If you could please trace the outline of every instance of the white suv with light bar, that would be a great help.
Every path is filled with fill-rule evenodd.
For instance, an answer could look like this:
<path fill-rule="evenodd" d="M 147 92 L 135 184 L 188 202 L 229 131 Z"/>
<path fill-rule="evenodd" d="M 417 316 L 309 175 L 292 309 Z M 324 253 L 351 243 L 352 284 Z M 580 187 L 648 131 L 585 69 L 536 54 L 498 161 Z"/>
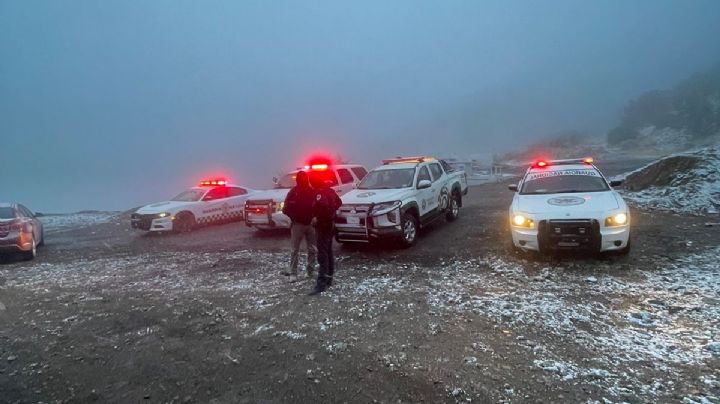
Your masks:
<path fill-rule="evenodd" d="M 137 229 L 154 232 L 170 231 L 179 232 L 187 232 L 199 225 L 205 225 L 242 220 L 245 201 L 257 191 L 251 189 L 230 184 L 224 179 L 202 180 L 198 187 L 193 187 L 166 201 L 152 204 L 142 207 L 131 215 L 131 226 Z"/>
<path fill-rule="evenodd" d="M 613 188 L 621 185 L 622 181 L 608 181 L 593 163 L 592 158 L 549 161 L 542 160 L 534 163 L 529 167 L 519 184 L 509 186 L 510 190 L 516 192 L 509 210 L 509 217 L 513 246 L 519 249 L 537 251 L 545 253 L 561 250 L 584 250 L 594 253 L 609 251 L 628 253 L 630 249 L 630 215 L 628 207 L 620 195 Z"/>
<path fill-rule="evenodd" d="M 457 219 L 462 202 L 462 196 L 467 193 L 468 187 L 465 172 L 453 170 L 446 162 L 429 157 L 415 157 L 383 160 L 383 165 L 371 170 L 355 189 L 342 197 L 343 204 L 339 210 L 336 218 L 337 240 L 341 242 L 369 242 L 384 239 L 398 240 L 402 245 L 407 247 L 416 243 L 418 230 L 439 218 L 444 217 L 449 221 Z"/>
<path fill-rule="evenodd" d="M 291 224 L 290 218 L 282 212 L 284 201 L 291 188 L 295 186 L 297 173 L 302 170 L 313 176 L 321 175 L 328 182 L 340 197 L 354 188 L 364 177 L 367 171 L 363 166 L 354 164 L 342 164 L 312 163 L 288 173 L 278 179 L 274 178 L 275 187 L 271 190 L 258 192 L 248 199 L 245 205 L 245 222 L 247 226 L 263 230 L 290 228 Z"/>

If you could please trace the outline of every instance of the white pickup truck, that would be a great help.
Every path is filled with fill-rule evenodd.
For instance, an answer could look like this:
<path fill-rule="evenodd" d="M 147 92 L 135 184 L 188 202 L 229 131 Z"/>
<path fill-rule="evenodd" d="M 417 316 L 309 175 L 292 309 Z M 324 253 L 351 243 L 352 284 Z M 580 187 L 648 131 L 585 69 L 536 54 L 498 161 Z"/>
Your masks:
<path fill-rule="evenodd" d="M 319 175 L 329 183 L 339 196 L 353 189 L 363 178 L 367 172 L 363 166 L 352 164 L 342 164 L 338 165 L 328 164 L 311 164 L 300 169 L 292 171 L 275 180 L 275 187 L 271 190 L 257 192 L 245 201 L 244 218 L 246 226 L 262 230 L 290 228 L 291 224 L 290 218 L 282 212 L 285 199 L 291 188 L 296 185 L 295 179 L 298 171 L 303 170 L 312 176 Z"/>
<path fill-rule="evenodd" d="M 383 160 L 383 165 L 370 171 L 356 188 L 342 197 L 343 204 L 337 213 L 336 222 L 337 233 L 336 238 L 338 242 L 371 242 L 383 239 L 391 239 L 398 240 L 402 246 L 408 247 L 415 244 L 419 229 L 442 217 L 452 222 L 457 219 L 462 202 L 462 198 L 468 191 L 467 177 L 464 171 L 455 171 L 446 162 L 430 157 L 411 157 Z"/>

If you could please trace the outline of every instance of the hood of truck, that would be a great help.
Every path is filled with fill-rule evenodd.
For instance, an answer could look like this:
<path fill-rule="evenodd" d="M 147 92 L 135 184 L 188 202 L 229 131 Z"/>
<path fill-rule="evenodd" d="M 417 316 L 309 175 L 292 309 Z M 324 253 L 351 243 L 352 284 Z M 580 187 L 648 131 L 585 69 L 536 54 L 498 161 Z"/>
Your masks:
<path fill-rule="evenodd" d="M 401 200 L 408 195 L 411 189 L 406 188 L 404 189 L 379 189 L 373 190 L 355 189 L 347 193 L 341 197 L 343 204 L 365 204 L 389 202 Z"/>
<path fill-rule="evenodd" d="M 619 205 L 615 195 L 611 190 L 607 192 L 573 193 L 561 194 L 535 195 L 518 195 L 517 204 L 517 211 L 532 214 L 540 214 L 556 212 L 563 212 L 571 215 L 588 212 L 600 212 L 618 209 Z"/>

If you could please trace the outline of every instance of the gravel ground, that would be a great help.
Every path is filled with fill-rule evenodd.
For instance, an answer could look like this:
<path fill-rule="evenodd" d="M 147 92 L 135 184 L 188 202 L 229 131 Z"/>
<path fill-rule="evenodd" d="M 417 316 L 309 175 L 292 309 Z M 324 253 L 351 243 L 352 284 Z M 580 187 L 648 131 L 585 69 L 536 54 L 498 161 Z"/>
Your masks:
<path fill-rule="evenodd" d="M 208 227 L 185 235 L 143 235 L 129 229 L 127 216 L 113 216 L 103 223 L 68 223 L 48 233 L 47 245 L 33 263 L 5 260 L 0 267 L 0 402 L 484 402 L 719 402 L 720 390 L 720 226 L 708 224 L 706 218 L 659 212 L 634 212 L 634 251 L 627 257 L 588 258 L 569 255 L 550 259 L 515 253 L 509 248 L 506 210 L 512 195 L 502 183 L 472 187 L 457 223 L 437 223 L 423 233 L 418 245 L 408 250 L 359 246 L 337 246 L 338 270 L 335 287 L 321 297 L 306 296 L 313 284 L 308 280 L 290 285 L 279 273 L 289 258 L 287 233 L 258 234 L 239 223 Z"/>

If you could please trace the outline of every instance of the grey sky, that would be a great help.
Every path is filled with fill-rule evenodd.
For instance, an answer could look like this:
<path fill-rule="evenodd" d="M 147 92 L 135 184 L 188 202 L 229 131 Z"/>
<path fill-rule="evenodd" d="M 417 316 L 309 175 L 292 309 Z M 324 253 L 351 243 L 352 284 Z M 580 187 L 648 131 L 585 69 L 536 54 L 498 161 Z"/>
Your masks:
<path fill-rule="evenodd" d="M 6 1 L 0 2 L 0 145 L 4 162 L 0 175 L 0 200 L 18 200 L 39 211 L 71 211 L 81 209 L 125 209 L 171 196 L 207 174 L 224 172 L 237 183 L 265 188 L 278 169 L 298 166 L 307 153 L 322 149 L 371 166 L 384 156 L 411 153 L 503 151 L 556 130 L 578 129 L 601 135 L 618 122 L 620 110 L 629 99 L 648 89 L 668 87 L 686 76 L 720 62 L 720 1 L 355 1 L 255 1 Z"/>

